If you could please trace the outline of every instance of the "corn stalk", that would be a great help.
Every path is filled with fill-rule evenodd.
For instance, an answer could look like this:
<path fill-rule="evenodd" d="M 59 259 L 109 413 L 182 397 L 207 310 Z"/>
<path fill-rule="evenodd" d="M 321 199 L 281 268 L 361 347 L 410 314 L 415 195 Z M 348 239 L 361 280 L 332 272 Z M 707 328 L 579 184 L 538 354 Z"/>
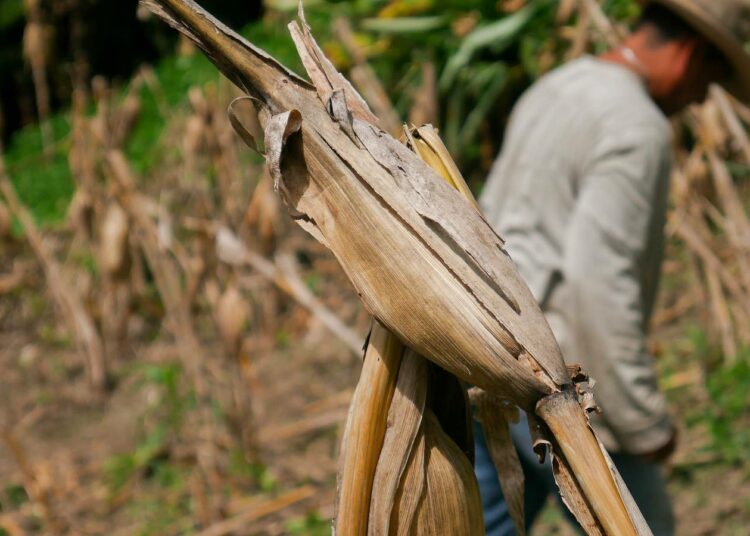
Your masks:
<path fill-rule="evenodd" d="M 400 366 L 410 363 L 416 370 L 404 378 L 413 382 L 395 391 L 390 406 L 416 409 L 416 421 L 423 403 L 421 383 L 427 361 L 494 398 L 522 407 L 532 418 L 538 443 L 551 446 L 556 476 L 566 502 L 589 534 L 630 535 L 650 533 L 591 428 L 557 344 L 540 309 L 503 248 L 503 241 L 470 203 L 412 151 L 379 128 L 377 119 L 353 87 L 336 71 L 315 42 L 300 10 L 300 21 L 288 26 L 312 85 L 281 66 L 274 59 L 215 20 L 191 0 L 141 0 L 144 4 L 194 41 L 228 77 L 254 100 L 265 132 L 265 157 L 276 187 L 295 221 L 333 251 L 370 314 L 408 349 Z M 454 483 L 454 493 L 466 501 L 464 508 L 479 508 L 477 496 L 460 491 L 467 475 L 436 414 L 437 406 L 428 407 L 415 436 L 383 443 L 383 451 L 412 441 L 414 456 L 400 456 L 406 462 L 382 476 L 392 484 L 397 473 L 388 533 L 404 533 L 412 528 L 418 533 L 462 533 L 449 522 L 458 512 L 440 505 L 460 505 L 456 499 L 446 504 L 429 486 L 433 479 Z M 337 514 L 358 519 L 359 529 L 345 534 L 363 533 L 364 513 L 346 510 Z M 420 505 L 414 505 L 412 490 L 425 487 L 427 491 Z M 376 407 L 371 414 L 382 420 L 382 407 Z M 390 391 L 389 378 L 381 390 Z"/>

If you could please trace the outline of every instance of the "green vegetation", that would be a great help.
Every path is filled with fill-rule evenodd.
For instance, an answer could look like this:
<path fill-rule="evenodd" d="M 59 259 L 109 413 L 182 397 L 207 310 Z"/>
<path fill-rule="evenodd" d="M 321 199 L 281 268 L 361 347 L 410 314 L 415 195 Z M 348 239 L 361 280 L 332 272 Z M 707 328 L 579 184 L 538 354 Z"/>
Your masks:
<path fill-rule="evenodd" d="M 325 536 L 331 533 L 331 524 L 330 520 L 324 520 L 316 512 L 312 512 L 301 518 L 297 518 L 287 521 L 286 528 L 290 535 L 319 536 Z"/>
<path fill-rule="evenodd" d="M 683 375 L 692 371 L 700 371 L 700 376 L 706 380 L 696 387 L 706 400 L 696 404 L 696 393 L 682 387 L 668 391 L 673 405 L 680 411 L 688 428 L 705 431 L 705 440 L 691 447 L 697 459 L 713 465 L 726 464 L 740 468 L 746 463 L 748 450 L 750 446 L 750 415 L 747 410 L 750 406 L 750 348 L 745 348 L 732 360 L 727 360 L 718 347 L 713 343 L 704 329 L 696 326 L 687 329 L 686 337 L 676 338 L 670 343 L 670 352 L 664 357 L 663 374 L 666 378 Z M 746 477 L 750 479 L 750 472 L 745 467 Z"/>
<path fill-rule="evenodd" d="M 162 456 L 167 450 L 168 443 L 176 438 L 184 422 L 185 412 L 191 404 L 192 394 L 181 392 L 181 368 L 176 362 L 162 365 L 146 365 L 137 372 L 142 378 L 139 389 L 149 386 L 155 387 L 159 403 L 143 418 L 144 428 L 141 433 L 142 439 L 134 451 L 115 456 L 104 465 L 111 491 L 115 493 L 119 491 L 138 474 L 146 473 L 161 487 L 172 487 L 179 482 L 178 473 Z"/>
<path fill-rule="evenodd" d="M 712 447 L 719 453 L 725 461 L 740 466 L 746 463 L 748 454 L 750 450 L 750 416 L 747 411 L 750 406 L 750 350 L 738 357 L 737 362 L 721 367 L 710 374 L 707 381 L 707 389 L 712 402 L 709 412 L 706 417 L 712 437 Z M 745 467 L 748 479 L 750 477 L 750 468 Z"/>
<path fill-rule="evenodd" d="M 431 0 L 385 2 L 376 0 L 362 0 L 355 2 L 307 2 L 307 17 L 317 37 L 339 68 L 346 70 L 351 60 L 332 37 L 331 25 L 335 17 L 346 16 L 353 20 L 358 39 L 401 116 L 406 119 L 412 103 L 412 95 L 421 82 L 421 64 L 430 61 L 437 67 L 439 122 L 444 139 L 474 187 L 478 189 L 487 170 L 486 146 L 496 150 L 511 106 L 515 98 L 531 81 L 562 60 L 566 44 L 552 31 L 557 3 L 550 0 L 530 0 L 525 7 L 510 13 L 501 12 L 502 2 L 479 0 L 439 2 Z M 20 196 L 41 223 L 54 224 L 61 222 L 74 190 L 74 181 L 68 166 L 67 156 L 70 113 L 62 111 L 51 118 L 55 141 L 53 153 L 46 158 L 42 153 L 41 133 L 38 126 L 30 126 L 15 135 L 7 150 L 7 162 Z M 216 83 L 219 75 L 207 59 L 200 53 L 189 56 L 165 57 L 154 67 L 158 88 L 144 85 L 141 90 L 141 109 L 137 124 L 128 141 L 127 154 L 135 170 L 142 173 L 154 168 L 165 155 L 165 148 L 159 143 L 167 121 L 160 103 L 170 110 L 183 105 L 190 87 Z M 280 11 L 270 9 L 264 18 L 246 27 L 242 33 L 293 70 L 301 72 L 301 65 L 286 29 L 287 22 L 294 17 L 297 2 L 269 2 L 270 6 L 280 6 Z M 603 7 L 618 20 L 632 20 L 638 11 L 634 0 L 609 0 Z M 0 21 L 11 14 L 14 3 L 0 3 Z"/>
<path fill-rule="evenodd" d="M 37 125 L 28 126 L 15 135 L 7 148 L 6 162 L 21 200 L 27 204 L 38 221 L 49 226 L 62 223 L 75 188 L 68 161 L 70 125 L 70 111 L 65 111 L 54 115 L 50 120 L 54 135 L 54 145 L 51 155 L 43 154 L 41 130 Z M 197 53 L 192 55 L 167 57 L 160 61 L 154 72 L 158 84 L 155 88 L 144 84 L 140 90 L 141 107 L 137 122 L 127 144 L 127 155 L 137 173 L 144 173 L 154 168 L 165 158 L 163 145 L 160 141 L 169 118 L 162 115 L 184 105 L 190 87 L 217 83 L 220 75 L 203 54 Z M 283 59 L 289 67 L 300 69 L 299 61 L 284 26 L 277 21 L 267 20 L 251 24 L 242 32 L 263 48 Z M 120 91 L 123 97 L 129 87 L 125 87 Z M 159 109 L 162 104 L 167 109 Z"/>

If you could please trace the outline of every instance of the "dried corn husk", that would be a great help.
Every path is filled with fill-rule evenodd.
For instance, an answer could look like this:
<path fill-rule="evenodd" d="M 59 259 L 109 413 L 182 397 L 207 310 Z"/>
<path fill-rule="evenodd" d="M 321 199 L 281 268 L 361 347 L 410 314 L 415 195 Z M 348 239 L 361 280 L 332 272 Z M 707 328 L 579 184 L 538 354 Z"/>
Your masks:
<path fill-rule="evenodd" d="M 434 535 L 439 534 L 449 536 L 478 535 L 484 534 L 482 504 L 472 466 L 455 444 L 445 433 L 432 412 L 426 411 L 424 423 L 424 442 L 425 474 L 423 495 L 415 516 L 413 529 L 400 534 Z"/>
<path fill-rule="evenodd" d="M 427 362 L 410 350 L 403 355 L 395 392 L 388 413 L 388 427 L 379 457 L 373 485 L 368 534 L 409 534 L 419 507 L 424 488 L 424 465 L 425 431 L 423 427 L 424 416 L 427 409 Z"/>
<path fill-rule="evenodd" d="M 481 424 L 492 458 L 497 470 L 505 498 L 518 535 L 525 535 L 524 508 L 524 480 L 522 468 L 510 435 L 510 423 L 518 421 L 518 409 L 507 401 L 491 396 L 476 387 L 471 392 L 471 402 L 476 411 L 476 416 Z M 478 205 L 463 177 L 435 129 L 430 124 L 418 128 L 404 129 L 404 137 L 408 147 L 415 151 L 421 159 L 425 161 L 479 210 Z"/>
<path fill-rule="evenodd" d="M 554 338 L 534 299 L 502 248 L 503 242 L 471 205 L 407 148 L 374 126 L 375 120 L 363 102 L 323 56 L 306 27 L 293 23 L 291 31 L 318 91 L 278 65 L 275 61 L 222 26 L 215 26 L 206 15 L 194 15 L 199 8 L 188 0 L 146 1 L 163 15 L 194 38 L 232 79 L 264 103 L 259 117 L 266 128 L 266 152 L 273 179 L 297 221 L 331 248 L 372 314 L 404 343 L 458 377 L 532 409 L 536 401 L 569 382 Z M 193 20 L 189 29 L 174 19 Z"/>
<path fill-rule="evenodd" d="M 373 482 L 367 535 L 419 535 L 444 534 L 457 536 L 466 534 L 479 535 L 484 534 L 483 517 L 478 489 L 471 462 L 465 453 L 448 434 L 427 401 L 429 388 L 432 393 L 433 402 L 443 394 L 428 385 L 428 361 L 408 350 L 403 357 L 398 376 L 398 381 L 388 415 L 388 426 Z M 347 531 L 342 534 L 354 534 Z"/>
<path fill-rule="evenodd" d="M 428 503 L 420 500 L 424 490 L 424 465 L 425 433 L 422 427 L 427 391 L 427 365 L 423 358 L 408 350 L 402 363 L 403 347 L 394 335 L 376 322 L 368 340 L 363 369 L 351 407 L 341 451 L 336 522 L 336 534 L 412 534 L 417 508 L 425 509 Z M 439 155 L 452 162 L 440 140 L 436 137 L 438 149 L 434 150 L 423 141 L 420 156 L 450 184 L 459 190 L 461 184 L 469 198 L 473 199 L 460 173 L 455 166 L 444 165 Z M 462 498 L 445 493 L 446 509 L 461 508 Z M 457 465 L 452 469 L 458 476 L 470 461 L 461 453 L 461 458 L 449 459 Z M 404 130 L 412 148 L 415 143 L 411 131 Z M 470 522 L 479 527 L 482 522 L 481 517 Z M 450 407 L 451 411 L 460 413 L 460 407 Z M 462 452 L 453 444 L 451 452 Z M 429 126 L 423 130 L 433 132 Z"/>
<path fill-rule="evenodd" d="M 615 478 L 577 400 L 558 347 L 542 313 L 503 248 L 503 242 L 470 203 L 407 148 L 381 130 L 364 101 L 323 55 L 303 19 L 289 28 L 313 86 L 283 68 L 275 60 L 210 17 L 191 0 L 141 0 L 145 4 L 196 42 L 228 77 L 255 99 L 264 130 L 267 162 L 276 187 L 296 221 L 333 251 L 368 310 L 407 347 L 463 380 L 533 413 L 537 410 L 548 426 L 565 422 L 572 427 L 563 432 L 555 426 L 560 442 L 553 442 L 558 460 L 570 470 L 582 508 L 588 508 L 606 534 L 648 534 L 648 529 L 638 526 L 627 506 L 626 491 Z M 451 472 L 452 484 L 472 496 L 461 476 Z M 452 456 L 438 458 L 435 474 L 442 474 L 442 460 Z M 430 489 L 428 468 L 428 496 L 439 493 L 440 485 Z M 441 516 L 431 505 L 430 516 Z"/>

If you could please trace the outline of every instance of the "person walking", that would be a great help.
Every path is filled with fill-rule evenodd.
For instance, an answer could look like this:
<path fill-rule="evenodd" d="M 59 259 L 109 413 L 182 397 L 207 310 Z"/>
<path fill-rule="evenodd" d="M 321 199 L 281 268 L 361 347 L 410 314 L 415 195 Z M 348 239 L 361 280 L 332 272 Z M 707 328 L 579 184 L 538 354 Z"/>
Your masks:
<path fill-rule="evenodd" d="M 673 452 L 677 437 L 646 346 L 647 330 L 656 295 L 662 257 L 672 150 L 671 129 L 667 117 L 705 99 L 710 84 L 718 82 L 743 101 L 750 97 L 750 57 L 744 44 L 750 40 L 750 0 L 642 0 L 643 14 L 633 33 L 621 45 L 600 57 L 585 56 L 556 69 L 536 82 L 522 97 L 513 111 L 501 153 L 492 168 L 479 203 L 489 221 L 506 241 L 506 247 L 544 311 L 568 363 L 580 363 L 596 382 L 594 393 L 603 414 L 592 416 L 592 423 L 656 536 L 674 535 L 674 520 L 660 464 Z M 508 536 L 515 533 L 480 427 L 476 424 L 476 470 L 483 502 L 487 536 Z M 526 477 L 526 523 L 529 528 L 555 488 L 549 467 L 537 463 L 524 422 L 511 429 Z"/>

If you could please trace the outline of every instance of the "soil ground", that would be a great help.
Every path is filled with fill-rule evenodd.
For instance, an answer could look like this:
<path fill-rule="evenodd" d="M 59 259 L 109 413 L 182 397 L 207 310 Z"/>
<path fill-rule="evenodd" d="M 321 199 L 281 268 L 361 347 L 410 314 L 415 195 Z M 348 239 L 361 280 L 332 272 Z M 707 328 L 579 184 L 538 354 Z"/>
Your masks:
<path fill-rule="evenodd" d="M 178 519 L 163 528 L 148 528 L 149 509 L 164 508 L 175 489 L 141 482 L 113 494 L 110 467 L 117 456 L 138 450 L 143 441 L 143 428 L 153 406 L 163 403 L 154 385 L 144 382 L 136 370 L 145 364 L 161 364 L 176 361 L 176 349 L 165 335 L 139 345 L 115 366 L 115 387 L 102 403 L 89 401 L 79 358 L 58 323 L 38 280 L 36 285 L 0 302 L 0 363 L 4 426 L 14 426 L 12 437 L 0 449 L 0 496 L 5 532 L 12 535 L 14 514 L 25 512 L 51 535 L 45 516 L 56 515 L 81 524 L 73 533 L 118 535 L 141 534 L 189 534 L 189 523 Z M 250 388 L 257 433 L 255 440 L 263 469 L 261 490 L 231 504 L 235 513 L 273 498 L 299 494 L 287 507 L 273 510 L 239 534 L 326 534 L 333 511 L 337 449 L 349 399 L 358 377 L 359 360 L 312 319 L 308 319 L 306 333 L 296 339 L 252 357 L 256 377 Z M 694 415 L 709 412 L 711 404 L 698 363 L 684 360 L 684 329 L 678 325 L 663 329 L 654 336 L 666 356 L 658 364 L 673 409 L 681 423 L 679 449 L 665 470 L 668 474 L 678 522 L 677 534 L 688 536 L 745 536 L 750 520 L 750 484 L 747 465 L 729 463 L 707 447 L 711 436 L 705 425 L 685 425 Z M 531 534 L 573 534 L 552 500 Z M 33 476 L 39 500 L 29 500 L 29 472 Z M 24 525 L 17 534 L 38 533 L 34 526 Z M 360 322 L 359 330 L 364 333 L 367 323 Z"/>

